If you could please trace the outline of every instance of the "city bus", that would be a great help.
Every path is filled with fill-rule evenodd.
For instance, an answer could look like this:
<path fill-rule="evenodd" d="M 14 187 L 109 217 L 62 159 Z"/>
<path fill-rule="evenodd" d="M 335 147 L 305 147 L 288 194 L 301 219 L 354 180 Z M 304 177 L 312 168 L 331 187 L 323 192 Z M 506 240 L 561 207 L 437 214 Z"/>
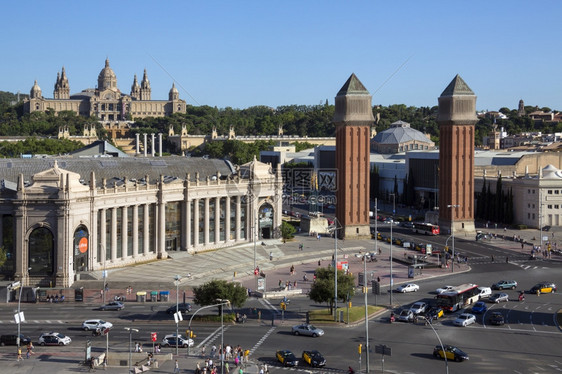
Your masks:
<path fill-rule="evenodd" d="M 428 235 L 439 235 L 440 233 L 440 229 L 438 225 L 436 225 L 429 223 L 422 223 L 418 222 L 413 224 L 412 230 L 416 233 L 418 233 Z"/>
<path fill-rule="evenodd" d="M 454 312 L 471 304 L 478 301 L 480 292 L 477 284 L 462 284 L 454 287 L 450 290 L 437 295 L 437 305 L 447 312 Z"/>

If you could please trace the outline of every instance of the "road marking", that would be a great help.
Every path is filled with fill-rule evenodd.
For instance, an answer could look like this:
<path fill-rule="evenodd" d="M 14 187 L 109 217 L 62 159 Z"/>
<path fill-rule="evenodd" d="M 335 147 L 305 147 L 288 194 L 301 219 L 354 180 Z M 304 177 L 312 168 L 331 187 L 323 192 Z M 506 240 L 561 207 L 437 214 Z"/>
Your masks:
<path fill-rule="evenodd" d="M 275 326 L 271 327 L 270 328 L 258 341 L 251 349 L 249 354 L 253 354 L 255 350 L 259 348 L 264 342 L 273 332 L 276 328 Z"/>

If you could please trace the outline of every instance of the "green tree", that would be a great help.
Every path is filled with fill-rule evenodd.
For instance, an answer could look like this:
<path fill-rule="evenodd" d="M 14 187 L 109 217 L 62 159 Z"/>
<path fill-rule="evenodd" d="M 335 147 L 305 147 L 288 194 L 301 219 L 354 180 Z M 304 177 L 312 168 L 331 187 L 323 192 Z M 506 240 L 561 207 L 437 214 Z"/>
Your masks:
<path fill-rule="evenodd" d="M 333 313 L 335 299 L 334 298 L 334 274 L 334 268 L 330 266 L 327 268 L 318 268 L 316 271 L 316 280 L 312 285 L 309 295 L 310 299 L 318 303 L 329 303 L 331 313 Z M 351 274 L 346 274 L 341 270 L 337 270 L 338 284 L 337 295 L 338 301 L 347 301 L 352 298 L 355 292 L 355 277 Z"/>
<path fill-rule="evenodd" d="M 225 300 L 225 299 L 229 300 L 232 305 L 238 308 L 242 307 L 247 299 L 247 289 L 237 282 L 230 282 L 223 280 L 213 280 L 200 286 L 196 286 L 193 290 L 194 298 L 194 303 L 203 306 L 217 304 L 219 299 Z M 218 311 L 220 314 L 220 307 Z"/>
<path fill-rule="evenodd" d="M 294 234 L 296 231 L 294 226 L 284 221 L 282 221 L 281 228 L 281 232 L 282 238 L 283 240 L 292 239 L 294 236 Z"/>
<path fill-rule="evenodd" d="M 0 268 L 2 268 L 7 261 L 8 257 L 7 256 L 7 251 L 2 245 L 0 248 Z"/>

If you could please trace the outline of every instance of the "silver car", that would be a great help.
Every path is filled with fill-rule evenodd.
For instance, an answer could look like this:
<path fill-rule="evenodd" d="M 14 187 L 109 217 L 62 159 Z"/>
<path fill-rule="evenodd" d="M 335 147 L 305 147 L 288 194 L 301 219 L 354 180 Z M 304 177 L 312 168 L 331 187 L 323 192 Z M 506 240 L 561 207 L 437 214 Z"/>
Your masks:
<path fill-rule="evenodd" d="M 491 296 L 490 295 L 489 301 L 491 302 L 498 303 L 501 301 L 509 302 L 509 295 L 505 293 L 496 293 Z"/>
<path fill-rule="evenodd" d="M 310 324 L 300 324 L 302 325 L 297 325 L 292 327 L 292 333 L 295 335 L 304 335 L 309 336 L 316 337 L 324 335 L 324 331 Z"/>

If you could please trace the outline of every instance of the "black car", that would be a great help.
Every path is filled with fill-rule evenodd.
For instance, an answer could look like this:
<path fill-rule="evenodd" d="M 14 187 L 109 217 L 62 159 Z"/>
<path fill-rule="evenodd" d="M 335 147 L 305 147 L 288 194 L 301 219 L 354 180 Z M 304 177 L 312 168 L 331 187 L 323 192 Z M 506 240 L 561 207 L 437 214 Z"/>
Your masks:
<path fill-rule="evenodd" d="M 17 345 L 17 336 L 18 335 L 15 334 L 11 335 L 1 335 L 0 338 L 0 344 L 1 346 L 10 345 Z M 31 338 L 23 335 L 24 334 L 20 334 L 20 345 L 26 345 L 30 343 L 31 342 Z"/>
<path fill-rule="evenodd" d="M 176 307 L 176 305 L 173 305 L 169 307 L 166 311 L 166 313 L 170 314 L 174 314 L 178 310 L 184 314 L 190 313 L 192 309 L 192 305 L 189 303 L 179 303 L 177 307 L 179 308 L 177 310 Z"/>
<path fill-rule="evenodd" d="M 503 314 L 500 312 L 492 312 L 492 313 L 489 320 L 490 324 L 497 325 L 503 325 L 505 322 Z"/>

